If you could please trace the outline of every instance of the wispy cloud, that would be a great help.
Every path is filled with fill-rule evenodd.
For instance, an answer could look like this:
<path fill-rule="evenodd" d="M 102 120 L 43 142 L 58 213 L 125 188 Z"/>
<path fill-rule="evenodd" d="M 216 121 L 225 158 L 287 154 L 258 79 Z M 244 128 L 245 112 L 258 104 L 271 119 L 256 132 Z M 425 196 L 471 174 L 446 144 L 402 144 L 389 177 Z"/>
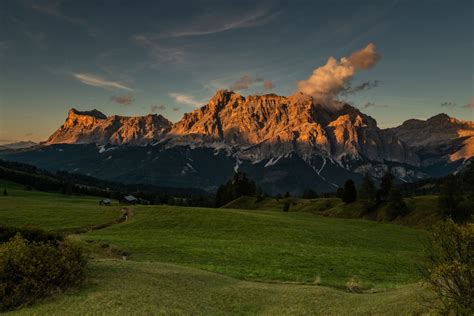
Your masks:
<path fill-rule="evenodd" d="M 346 82 L 345 86 L 342 92 L 341 91 L 341 95 L 345 96 L 359 92 L 369 90 L 373 88 L 375 88 L 379 86 L 380 82 L 379 80 L 372 80 L 374 81 L 370 81 L 362 82 L 362 83 L 355 86 L 352 86 L 351 82 L 350 81 Z"/>
<path fill-rule="evenodd" d="M 449 101 L 445 101 L 447 102 L 443 102 L 439 105 L 441 105 L 441 107 L 445 107 L 452 108 L 456 107 L 457 105 L 456 103 Z"/>
<path fill-rule="evenodd" d="M 260 26 L 264 25 L 270 22 L 280 14 L 280 12 L 271 12 L 270 8 L 259 9 L 254 10 L 243 15 L 236 14 L 231 17 L 213 12 L 209 14 L 197 16 L 192 22 L 191 24 L 181 27 L 161 32 L 157 35 L 162 38 L 172 38 L 181 37 L 200 36 L 214 34 L 236 29 L 248 28 Z"/>
<path fill-rule="evenodd" d="M 68 15 L 63 12 L 61 7 L 63 2 L 60 0 L 55 0 L 53 1 L 44 1 L 38 2 L 34 1 L 30 2 L 31 6 L 30 5 L 31 9 L 42 14 L 48 15 L 67 22 L 78 26 L 86 30 L 90 36 L 95 37 L 96 35 L 96 31 L 85 19 Z"/>
<path fill-rule="evenodd" d="M 368 102 L 366 103 L 360 107 L 364 109 L 375 108 L 382 108 L 380 107 L 384 108 L 389 106 L 382 104 L 378 104 L 374 102 Z"/>
<path fill-rule="evenodd" d="M 117 96 L 113 96 L 111 97 L 111 101 L 121 105 L 131 105 L 134 101 L 135 100 L 133 96 L 131 95 L 121 95 Z"/>
<path fill-rule="evenodd" d="M 203 105 L 203 102 L 198 101 L 192 96 L 184 94 L 178 93 L 169 93 L 169 96 L 172 97 L 175 101 L 175 102 L 183 104 L 190 105 L 198 107 L 198 106 Z"/>
<path fill-rule="evenodd" d="M 269 80 L 265 80 L 263 84 L 264 89 L 266 90 L 270 90 L 274 88 L 274 84 L 273 82 Z"/>
<path fill-rule="evenodd" d="M 248 75 L 244 75 L 231 85 L 230 89 L 233 90 L 245 90 L 249 88 L 252 84 L 253 83 L 253 79 L 249 76 Z"/>
<path fill-rule="evenodd" d="M 71 73 L 74 78 L 87 85 L 104 88 L 120 89 L 128 91 L 133 91 L 133 89 L 121 83 L 113 81 L 107 80 L 98 76 L 92 74 L 82 73 Z"/>
<path fill-rule="evenodd" d="M 182 63 L 185 59 L 185 51 L 179 47 L 175 47 L 165 46 L 157 41 L 153 36 L 141 34 L 140 35 L 136 35 L 132 38 L 136 43 L 145 48 L 145 50 L 149 56 L 153 59 L 155 63 L 170 62 Z"/>
<path fill-rule="evenodd" d="M 469 103 L 464 105 L 463 108 L 472 109 L 474 109 L 474 98 L 471 98 L 470 102 Z"/>
<path fill-rule="evenodd" d="M 162 105 L 151 105 L 150 108 L 150 112 L 152 113 L 156 113 L 160 111 L 164 111 L 166 110 L 166 106 Z"/>
<path fill-rule="evenodd" d="M 267 90 L 274 88 L 274 83 L 270 80 L 265 80 L 263 76 L 257 74 L 254 80 L 250 75 L 246 75 L 243 76 L 237 80 L 231 85 L 230 85 L 229 89 L 234 91 L 245 90 L 254 87 L 258 84 L 260 84 L 260 88 Z"/>

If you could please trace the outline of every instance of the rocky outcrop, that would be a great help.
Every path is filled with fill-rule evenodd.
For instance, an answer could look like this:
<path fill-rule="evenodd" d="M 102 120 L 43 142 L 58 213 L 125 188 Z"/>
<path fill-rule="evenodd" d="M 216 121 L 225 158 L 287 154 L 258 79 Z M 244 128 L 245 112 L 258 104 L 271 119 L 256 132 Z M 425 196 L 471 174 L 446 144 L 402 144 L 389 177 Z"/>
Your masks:
<path fill-rule="evenodd" d="M 169 131 L 172 123 L 160 115 L 150 115 L 138 117 L 127 117 L 115 115 L 108 117 L 98 110 L 86 111 L 81 112 L 75 109 L 71 109 L 65 122 L 56 132 L 52 134 L 44 144 L 48 145 L 55 144 L 86 144 L 90 143 L 103 144 L 114 144 L 121 145 L 125 144 L 136 145 L 141 145 L 150 143 L 158 140 Z"/>
<path fill-rule="evenodd" d="M 452 161 L 465 160 L 474 156 L 474 122 L 470 121 L 465 121 L 453 118 L 445 114 L 439 114 L 426 120 L 411 119 L 406 121 L 401 125 L 388 130 L 396 135 L 407 144 L 422 157 L 424 165 L 430 165 L 444 161 Z"/>
<path fill-rule="evenodd" d="M 327 109 L 323 106 L 315 103 L 311 97 L 299 92 L 287 97 L 270 94 L 269 95 L 244 97 L 236 93 L 224 90 L 216 93 L 205 106 L 185 115 L 182 120 L 175 124 L 166 137 L 169 141 L 169 146 L 184 144 L 192 144 L 196 146 L 228 146 L 239 150 L 239 157 L 259 161 L 271 157 L 275 157 L 295 152 L 305 160 L 309 160 L 315 155 L 340 161 L 342 157 L 361 158 L 377 161 L 391 160 L 416 165 L 418 162 L 417 158 L 393 133 L 381 131 L 377 126 L 376 121 L 348 104 L 342 104 L 336 112 Z"/>

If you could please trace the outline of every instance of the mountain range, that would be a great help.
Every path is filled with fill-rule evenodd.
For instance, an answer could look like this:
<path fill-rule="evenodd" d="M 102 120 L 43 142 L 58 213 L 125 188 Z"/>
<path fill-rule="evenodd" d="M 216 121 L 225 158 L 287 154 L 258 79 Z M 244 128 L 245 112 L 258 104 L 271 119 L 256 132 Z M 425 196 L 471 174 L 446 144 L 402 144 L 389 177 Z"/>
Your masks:
<path fill-rule="evenodd" d="M 349 177 L 357 181 L 367 172 L 378 179 L 389 167 L 400 181 L 409 181 L 451 173 L 462 167 L 474 154 L 474 123 L 439 114 L 425 121 L 412 119 L 395 128 L 380 129 L 374 119 L 348 104 L 336 101 L 329 107 L 314 101 L 312 97 L 299 92 L 287 97 L 273 94 L 244 97 L 232 91 L 220 90 L 204 106 L 184 115 L 182 119 L 174 124 L 162 116 L 156 114 L 139 117 L 107 116 L 97 110 L 87 111 L 70 110 L 65 123 L 42 144 L 28 149 L 2 151 L 0 155 L 5 159 L 30 163 L 46 169 L 78 172 L 125 183 L 148 183 L 161 186 L 182 187 L 197 187 L 213 191 L 236 171 L 244 171 L 269 193 L 286 192 L 296 194 L 308 188 L 324 191 L 333 191 Z"/>

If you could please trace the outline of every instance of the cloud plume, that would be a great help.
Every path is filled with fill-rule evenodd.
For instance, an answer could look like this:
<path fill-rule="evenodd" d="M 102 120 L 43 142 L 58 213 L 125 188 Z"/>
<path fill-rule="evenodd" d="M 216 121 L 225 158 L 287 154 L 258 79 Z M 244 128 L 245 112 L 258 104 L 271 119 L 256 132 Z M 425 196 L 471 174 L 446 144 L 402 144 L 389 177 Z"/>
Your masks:
<path fill-rule="evenodd" d="M 123 90 L 129 91 L 133 91 L 133 89 L 122 84 L 118 82 L 107 80 L 105 79 L 92 74 L 82 73 L 71 73 L 74 78 L 87 85 L 104 88 L 122 89 Z"/>
<path fill-rule="evenodd" d="M 309 78 L 298 82 L 298 90 L 304 93 L 312 96 L 315 100 L 332 108 L 339 107 L 338 103 L 332 102 L 336 96 L 345 90 L 357 71 L 370 69 L 379 61 L 380 55 L 376 52 L 376 48 L 373 43 L 369 43 L 366 47 L 353 53 L 348 57 L 344 57 L 338 60 L 331 56 L 328 60 L 326 64 L 315 69 Z"/>

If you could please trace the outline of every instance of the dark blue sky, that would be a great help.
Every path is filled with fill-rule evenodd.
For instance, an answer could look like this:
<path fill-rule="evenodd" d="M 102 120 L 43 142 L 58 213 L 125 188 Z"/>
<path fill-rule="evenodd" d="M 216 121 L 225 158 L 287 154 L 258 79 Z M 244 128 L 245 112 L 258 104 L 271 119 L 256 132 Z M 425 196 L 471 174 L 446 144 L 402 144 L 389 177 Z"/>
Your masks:
<path fill-rule="evenodd" d="M 308 78 L 314 69 L 325 64 L 329 56 L 340 58 L 373 43 L 382 57 L 372 69 L 356 73 L 351 83 L 354 87 L 367 81 L 376 87 L 340 97 L 374 117 L 382 127 L 394 126 L 411 117 L 424 118 L 443 112 L 464 119 L 473 120 L 473 5 L 471 0 L 459 1 L 356 1 L 84 1 L 10 1 L 0 2 L 0 60 L 0 141 L 26 139 L 43 140 L 64 121 L 67 109 L 74 107 L 83 110 L 97 108 L 106 114 L 137 115 L 158 112 L 173 121 L 179 120 L 183 114 L 204 103 L 218 89 L 233 88 L 243 95 L 262 93 L 292 94 L 297 88 L 297 82 Z"/>

